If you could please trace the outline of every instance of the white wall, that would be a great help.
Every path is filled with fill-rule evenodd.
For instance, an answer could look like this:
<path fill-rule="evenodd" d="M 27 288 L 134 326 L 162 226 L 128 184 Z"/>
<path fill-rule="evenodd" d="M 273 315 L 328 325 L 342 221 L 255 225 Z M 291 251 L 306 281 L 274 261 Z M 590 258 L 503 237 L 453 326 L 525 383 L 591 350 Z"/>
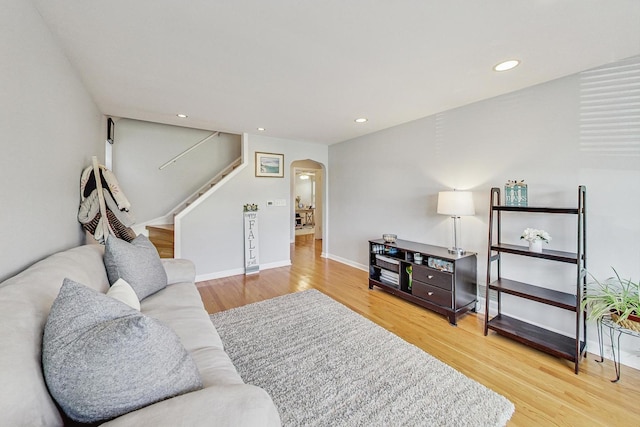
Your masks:
<path fill-rule="evenodd" d="M 54 252 L 81 244 L 84 238 L 76 217 L 79 203 L 79 179 L 82 169 L 90 164 L 92 155 L 102 156 L 106 123 L 64 54 L 56 44 L 30 1 L 8 0 L 3 2 L 0 17 L 0 124 L 0 207 L 0 236 L 2 259 L 0 266 L 0 280 L 4 279 L 34 262 Z"/>
<path fill-rule="evenodd" d="M 626 277 L 640 278 L 640 143 L 640 134 L 635 141 L 637 151 L 592 151 L 580 140 L 580 74 L 568 77 L 415 121 L 343 143 L 329 146 L 330 163 L 329 256 L 364 268 L 368 261 L 367 240 L 388 233 L 398 234 L 399 238 L 451 247 L 451 218 L 436 214 L 437 192 L 454 188 L 473 191 L 476 208 L 476 216 L 462 218 L 462 247 L 478 253 L 478 283 L 485 284 L 486 274 L 489 191 L 492 186 L 502 187 L 507 180 L 522 179 L 529 185 L 530 205 L 577 206 L 577 185 L 587 185 L 588 270 L 598 277 L 609 277 L 612 265 Z M 552 217 L 532 214 L 525 217 L 503 215 L 509 226 L 503 227 L 503 242 L 518 244 L 520 234 L 525 227 L 543 228 L 554 237 L 548 248 L 575 252 L 576 226 L 571 217 Z M 541 260 L 520 259 L 514 256 L 503 261 L 503 276 L 544 286 L 573 288 L 575 267 Z M 517 309 L 512 305 L 504 311 L 567 334 L 574 330 L 574 317 L 564 311 L 520 300 Z M 640 365 L 640 341 L 626 345 L 626 363 Z M 595 327 L 590 327 L 590 341 L 597 340 Z M 598 352 L 597 347 L 591 346 L 589 351 Z M 506 308 L 511 300 L 506 296 Z"/>
<path fill-rule="evenodd" d="M 223 133 L 210 139 L 164 169 L 159 170 L 160 166 L 210 135 L 212 131 L 195 129 L 128 119 L 119 119 L 115 125 L 115 142 L 113 148 L 113 170 L 117 177 L 123 191 L 132 204 L 132 211 L 136 219 L 136 223 L 140 224 L 165 215 L 239 157 L 241 153 L 240 135 Z"/>
<path fill-rule="evenodd" d="M 256 202 L 259 206 L 259 258 L 262 269 L 290 264 L 290 232 L 293 219 L 293 208 L 291 204 L 291 163 L 296 160 L 310 159 L 326 165 L 328 158 L 328 149 L 327 145 L 280 139 L 257 135 L 248 135 L 247 166 L 236 176 L 202 203 L 192 212 L 181 220 L 181 256 L 195 262 L 199 280 L 244 273 L 243 204 Z M 255 177 L 255 151 L 284 154 L 285 178 L 273 178 Z M 286 200 L 286 206 L 266 207 L 266 201 L 281 199 Z"/>

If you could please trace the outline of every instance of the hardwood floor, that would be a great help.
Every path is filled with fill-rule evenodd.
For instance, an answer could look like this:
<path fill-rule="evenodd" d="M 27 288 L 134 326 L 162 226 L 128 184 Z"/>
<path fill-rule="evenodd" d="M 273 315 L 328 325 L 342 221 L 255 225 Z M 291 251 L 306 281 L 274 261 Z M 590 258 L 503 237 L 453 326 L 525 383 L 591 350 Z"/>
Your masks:
<path fill-rule="evenodd" d="M 483 317 L 474 313 L 461 317 L 457 327 L 450 326 L 446 318 L 398 298 L 379 289 L 369 290 L 367 273 L 340 263 L 320 257 L 320 242 L 311 235 L 296 237 L 296 244 L 291 247 L 292 266 L 263 271 L 253 276 L 237 276 L 197 283 L 207 311 L 212 313 L 294 292 L 315 288 L 420 348 L 463 373 L 506 397 L 515 404 L 516 410 L 508 426 L 585 426 L 640 425 L 640 371 L 623 366 L 621 382 L 611 383 L 614 373 L 613 363 L 607 360 L 602 364 L 596 362 L 596 356 L 590 353 L 581 363 L 579 376 L 574 374 L 572 363 L 548 355 L 491 333 L 486 338 L 483 334 Z"/>

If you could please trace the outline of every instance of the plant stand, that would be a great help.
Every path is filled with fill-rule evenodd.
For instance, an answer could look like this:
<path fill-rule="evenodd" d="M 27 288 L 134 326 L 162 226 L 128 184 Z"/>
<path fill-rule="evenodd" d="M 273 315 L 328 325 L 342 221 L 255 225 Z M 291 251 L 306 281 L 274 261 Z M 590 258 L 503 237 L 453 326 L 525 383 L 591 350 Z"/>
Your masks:
<path fill-rule="evenodd" d="M 604 360 L 603 353 L 604 340 L 603 327 L 609 328 L 609 333 L 616 376 L 616 378 L 610 382 L 616 382 L 620 380 L 621 374 L 620 351 L 620 337 L 624 334 L 640 338 L 640 333 L 623 327 L 612 320 L 610 316 L 606 316 L 597 321 L 598 327 L 598 337 L 600 354 L 600 358 L 597 362 L 602 363 Z M 614 334 L 617 333 L 617 339 L 614 341 Z"/>

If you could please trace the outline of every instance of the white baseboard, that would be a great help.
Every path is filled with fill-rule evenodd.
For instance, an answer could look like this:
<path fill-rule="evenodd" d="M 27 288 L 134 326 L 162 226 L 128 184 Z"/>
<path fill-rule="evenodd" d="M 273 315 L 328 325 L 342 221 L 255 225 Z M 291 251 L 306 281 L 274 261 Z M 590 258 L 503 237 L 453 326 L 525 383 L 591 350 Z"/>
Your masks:
<path fill-rule="evenodd" d="M 242 275 L 246 273 L 244 268 L 237 268 L 233 269 L 222 271 L 199 275 L 196 275 L 195 281 L 198 282 L 217 279 L 238 275 Z M 291 260 L 283 260 L 279 261 L 260 265 L 260 271 L 275 268 L 283 267 L 291 265 Z M 260 272 L 252 273 L 253 274 L 257 274 Z"/>
<path fill-rule="evenodd" d="M 148 231 L 146 228 L 147 225 L 154 225 L 169 224 L 174 222 L 171 216 L 165 216 L 158 217 L 141 223 L 132 225 L 131 227 L 133 231 L 137 234 L 143 234 L 148 236 Z"/>
<path fill-rule="evenodd" d="M 292 264 L 290 259 L 286 260 L 284 260 L 270 263 L 266 264 L 261 264 L 260 266 L 260 270 L 265 270 L 282 267 L 291 266 Z"/>
<path fill-rule="evenodd" d="M 146 225 L 142 224 L 143 225 L 133 225 L 131 228 L 137 236 L 138 235 L 144 235 L 148 237 L 149 235 L 149 233 L 147 229 L 146 230 Z"/>
<path fill-rule="evenodd" d="M 345 258 L 340 257 L 332 254 L 325 254 L 323 255 L 327 258 L 341 263 L 364 271 L 369 271 L 369 266 L 354 262 Z"/>
<path fill-rule="evenodd" d="M 210 280 L 218 279 L 231 276 L 242 275 L 246 272 L 244 268 L 238 268 L 234 269 L 216 272 L 205 274 L 200 275 L 196 275 L 195 281 L 200 282 Z"/>

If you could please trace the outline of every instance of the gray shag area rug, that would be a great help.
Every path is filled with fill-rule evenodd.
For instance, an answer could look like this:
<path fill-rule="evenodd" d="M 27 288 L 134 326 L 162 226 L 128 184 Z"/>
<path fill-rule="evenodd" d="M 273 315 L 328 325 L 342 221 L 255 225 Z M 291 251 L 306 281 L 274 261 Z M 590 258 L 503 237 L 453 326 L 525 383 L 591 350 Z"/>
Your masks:
<path fill-rule="evenodd" d="M 514 410 L 513 404 L 505 398 L 466 376 L 318 291 L 310 289 L 210 315 L 222 339 L 226 350 L 245 382 L 262 387 L 270 394 L 279 410 L 283 426 L 503 426 L 509 420 Z"/>

